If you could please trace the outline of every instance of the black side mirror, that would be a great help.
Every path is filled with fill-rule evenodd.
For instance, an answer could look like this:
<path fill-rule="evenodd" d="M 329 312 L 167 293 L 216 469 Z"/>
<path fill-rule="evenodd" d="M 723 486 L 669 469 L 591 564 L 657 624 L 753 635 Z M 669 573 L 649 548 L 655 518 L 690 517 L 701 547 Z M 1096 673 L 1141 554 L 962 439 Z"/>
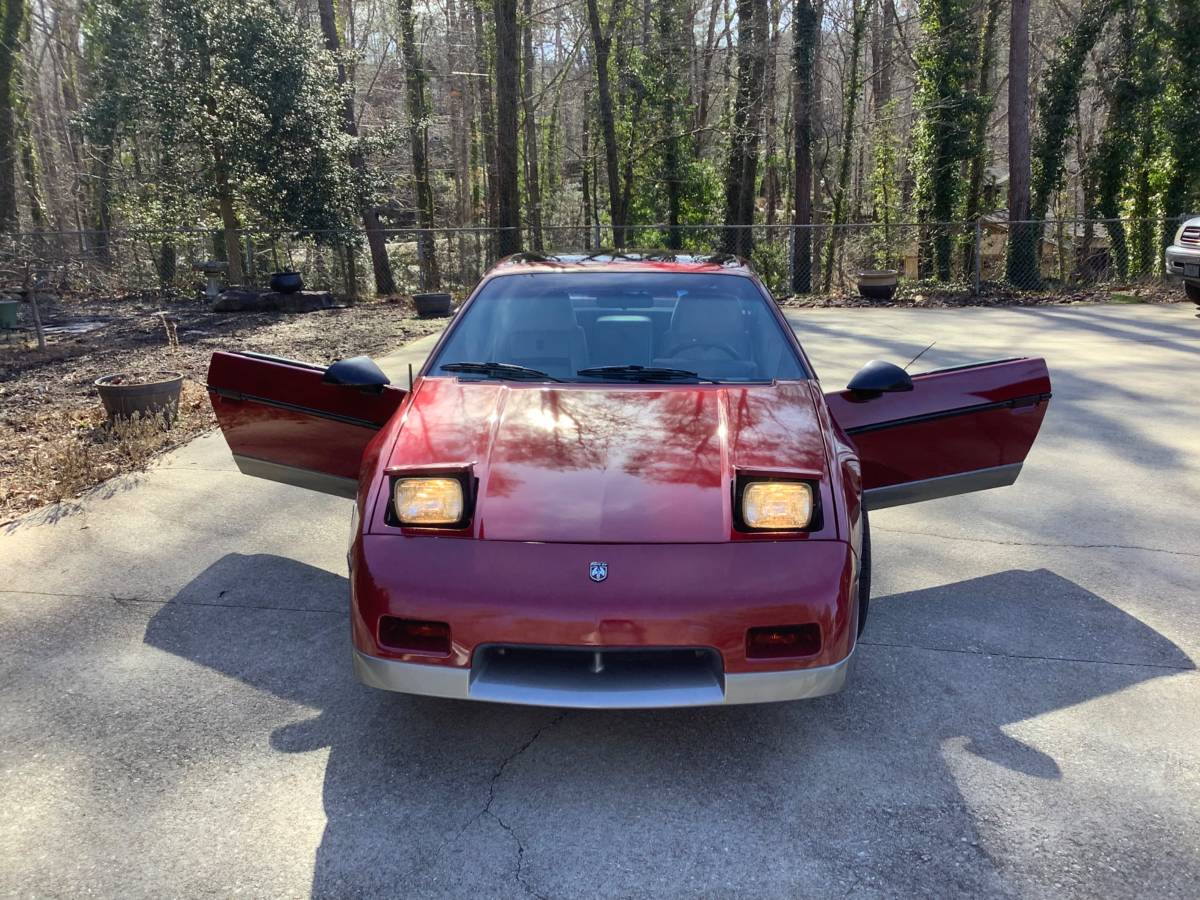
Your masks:
<path fill-rule="evenodd" d="M 913 381 L 905 370 L 891 363 L 874 359 L 860 369 L 848 383 L 847 389 L 861 396 L 865 399 L 887 392 L 901 392 L 913 390 Z"/>
<path fill-rule="evenodd" d="M 357 388 L 369 393 L 380 393 L 390 382 L 385 373 L 368 356 L 358 356 L 352 358 L 336 361 L 326 369 L 322 380 L 324 383 Z"/>

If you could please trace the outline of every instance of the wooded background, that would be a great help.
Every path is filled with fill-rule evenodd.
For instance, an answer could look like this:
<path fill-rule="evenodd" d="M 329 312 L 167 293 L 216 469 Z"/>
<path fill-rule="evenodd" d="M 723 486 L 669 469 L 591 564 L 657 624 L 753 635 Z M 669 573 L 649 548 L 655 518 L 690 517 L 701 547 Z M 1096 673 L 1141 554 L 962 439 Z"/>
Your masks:
<path fill-rule="evenodd" d="M 969 277 L 984 222 L 1002 241 L 1003 278 L 1018 288 L 1039 288 L 1086 265 L 1092 243 L 1100 240 L 1120 276 L 1154 273 L 1180 215 L 1200 208 L 1200 0 L 266 0 L 5 0 L 0 21 L 0 228 L 14 257 L 73 253 L 103 269 L 136 245 L 164 286 L 178 282 L 192 262 L 215 254 L 228 261 L 230 282 L 252 279 L 265 246 L 278 267 L 280 241 L 302 241 L 339 261 L 351 280 L 382 295 L 397 292 L 398 268 L 415 258 L 422 288 L 469 283 L 481 261 L 507 252 L 645 246 L 745 254 L 796 293 L 830 289 L 850 241 L 858 263 L 897 268 L 912 254 L 917 276 L 945 282 Z M 1045 260 L 1057 233 L 1057 273 Z"/>

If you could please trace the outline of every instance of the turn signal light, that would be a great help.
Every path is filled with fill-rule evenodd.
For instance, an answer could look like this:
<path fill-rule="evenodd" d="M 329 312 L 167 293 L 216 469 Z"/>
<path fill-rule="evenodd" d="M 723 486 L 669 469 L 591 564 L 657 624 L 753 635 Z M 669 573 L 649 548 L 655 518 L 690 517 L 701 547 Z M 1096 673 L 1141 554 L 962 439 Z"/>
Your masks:
<path fill-rule="evenodd" d="M 766 627 L 749 629 L 747 635 L 746 654 L 748 658 L 783 658 L 813 656 L 821 650 L 821 637 L 819 625 L 812 623 L 801 625 Z"/>
<path fill-rule="evenodd" d="M 379 643 L 390 649 L 409 652 L 430 653 L 449 655 L 451 647 L 451 634 L 449 624 L 440 622 L 411 620 L 388 616 L 381 616 L 379 630 Z"/>

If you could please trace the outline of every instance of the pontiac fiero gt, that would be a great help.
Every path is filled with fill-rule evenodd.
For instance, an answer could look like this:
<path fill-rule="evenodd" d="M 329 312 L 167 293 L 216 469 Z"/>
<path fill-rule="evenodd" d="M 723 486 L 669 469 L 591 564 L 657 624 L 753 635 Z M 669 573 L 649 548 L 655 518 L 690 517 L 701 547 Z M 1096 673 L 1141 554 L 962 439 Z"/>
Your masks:
<path fill-rule="evenodd" d="M 207 380 L 217 416 L 241 472 L 355 499 L 356 511 L 350 558 L 353 659 L 360 680 L 378 688 L 444 697 L 566 707 L 631 708 L 776 701 L 822 696 L 840 689 L 869 608 L 871 560 L 867 510 L 1012 484 L 1037 434 L 1052 390 L 1043 359 L 996 360 L 913 375 L 889 363 L 869 362 L 843 390 L 825 393 L 792 330 L 753 271 L 730 258 L 516 256 L 490 270 L 448 327 L 408 391 L 393 386 L 371 361 L 361 356 L 324 367 L 248 353 L 215 353 Z"/>

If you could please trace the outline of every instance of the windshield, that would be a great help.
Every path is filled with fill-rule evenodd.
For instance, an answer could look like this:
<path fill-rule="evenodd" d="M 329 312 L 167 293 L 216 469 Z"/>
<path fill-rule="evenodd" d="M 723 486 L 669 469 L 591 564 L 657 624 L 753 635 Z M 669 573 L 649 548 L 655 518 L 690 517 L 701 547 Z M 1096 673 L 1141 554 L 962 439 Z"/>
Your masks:
<path fill-rule="evenodd" d="M 802 365 L 763 295 L 750 278 L 700 273 L 595 272 L 591 273 L 527 273 L 501 276 L 487 282 L 457 323 L 427 373 L 468 379 L 547 380 L 591 383 L 645 381 L 665 383 L 680 381 L 763 382 L 806 378 Z"/>

